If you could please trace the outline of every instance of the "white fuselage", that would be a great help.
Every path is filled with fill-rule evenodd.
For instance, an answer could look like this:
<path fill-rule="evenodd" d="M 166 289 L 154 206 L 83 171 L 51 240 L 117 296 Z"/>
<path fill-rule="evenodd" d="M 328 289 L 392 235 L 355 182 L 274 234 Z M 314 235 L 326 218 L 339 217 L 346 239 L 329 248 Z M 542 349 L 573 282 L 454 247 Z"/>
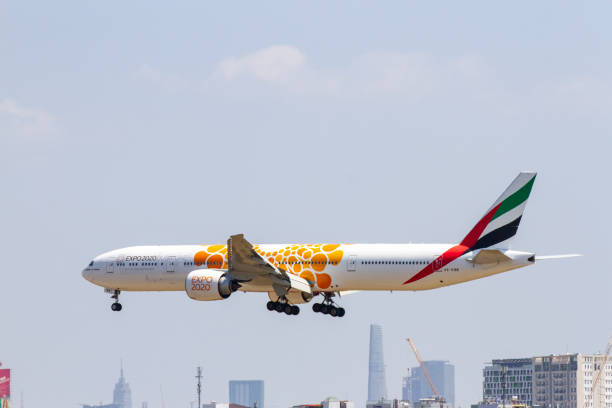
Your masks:
<path fill-rule="evenodd" d="M 354 290 L 427 290 L 473 280 L 533 264 L 533 253 L 504 250 L 503 253 L 511 260 L 502 263 L 476 264 L 471 261 L 473 253 L 464 254 L 428 276 L 411 283 L 404 283 L 452 247 L 452 244 L 386 244 L 290 245 L 263 245 L 255 246 L 258 253 L 272 265 L 314 282 L 312 290 L 318 292 L 334 292 Z M 211 268 L 220 269 L 227 268 L 226 246 L 175 245 L 171 246 L 134 246 L 111 251 L 96 257 L 88 267 L 83 270 L 83 276 L 88 280 L 104 288 L 126 291 L 184 291 L 187 274 L 195 270 Z M 244 282 L 240 290 L 259 292 L 269 292 L 273 289 L 265 281 Z M 204 250 L 209 251 L 208 263 L 202 263 L 197 260 Z M 315 251 L 329 247 L 326 257 L 317 255 Z M 318 262 L 313 260 L 328 258 L 329 262 Z M 300 256 L 289 255 L 291 250 Z"/>

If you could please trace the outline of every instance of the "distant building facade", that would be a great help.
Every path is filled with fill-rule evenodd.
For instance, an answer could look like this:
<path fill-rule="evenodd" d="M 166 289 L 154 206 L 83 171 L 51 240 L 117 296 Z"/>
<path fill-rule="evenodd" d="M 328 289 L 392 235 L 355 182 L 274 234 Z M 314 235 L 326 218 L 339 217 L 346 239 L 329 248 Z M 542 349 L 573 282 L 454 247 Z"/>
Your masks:
<path fill-rule="evenodd" d="M 121 367 L 120 376 L 118 381 L 115 386 L 113 394 L 113 404 L 117 406 L 117 408 L 132 408 L 131 391 L 129 384 L 126 381 L 124 376 L 123 367 Z"/>
<path fill-rule="evenodd" d="M 493 360 L 492 365 L 486 367 L 483 371 L 483 400 L 495 399 L 502 402 L 507 401 L 516 396 L 519 403 L 536 406 L 560 408 L 612 408 L 612 361 L 605 362 L 605 356 L 599 355 L 570 354 L 572 355 L 554 355 L 517 359 Z M 602 374 L 593 390 L 596 375 L 604 364 Z"/>
<path fill-rule="evenodd" d="M 519 402 L 523 403 L 529 406 L 533 405 L 532 381 L 533 377 L 533 362 L 531 358 L 520 358 L 516 359 L 505 359 L 493 360 L 491 365 L 484 368 L 483 373 L 483 400 L 498 401 L 503 403 L 509 401 L 512 396 L 516 396 Z"/>
<path fill-rule="evenodd" d="M 374 402 L 387 399 L 387 394 L 385 368 L 383 349 L 383 345 L 382 326 L 373 323 L 370 327 L 369 361 L 368 386 L 368 401 L 372 401 Z"/>
<path fill-rule="evenodd" d="M 264 408 L 264 381 L 260 380 L 244 380 L 240 381 L 234 380 L 229 381 L 229 400 L 230 404 L 237 404 L 251 408 L 257 407 L 258 408 Z"/>
<path fill-rule="evenodd" d="M 84 405 L 81 406 L 84 408 L 132 408 L 131 395 L 131 391 L 128 383 L 126 382 L 123 371 L 123 367 L 121 366 L 120 377 L 114 388 L 113 397 L 113 404 Z M 147 403 L 143 403 L 143 406 Z"/>
<path fill-rule="evenodd" d="M 454 366 L 447 361 L 439 360 L 432 360 L 428 361 L 422 361 L 429 374 L 440 396 L 445 398 L 446 402 L 450 407 L 454 407 L 455 401 L 455 371 Z M 433 393 L 429 384 L 420 366 L 411 368 L 407 377 L 404 377 L 402 387 L 402 400 L 409 401 L 415 406 L 421 399 L 428 399 L 433 397 Z"/>

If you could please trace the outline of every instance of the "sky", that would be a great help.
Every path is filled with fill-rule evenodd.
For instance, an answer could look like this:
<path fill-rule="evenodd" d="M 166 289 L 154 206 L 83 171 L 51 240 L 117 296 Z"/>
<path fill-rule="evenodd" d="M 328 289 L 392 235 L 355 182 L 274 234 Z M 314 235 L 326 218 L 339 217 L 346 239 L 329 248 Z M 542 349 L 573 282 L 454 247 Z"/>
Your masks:
<path fill-rule="evenodd" d="M 427 2 L 225 2 L 0 1 L 0 183 L 1 312 L 0 362 L 13 369 L 13 403 L 28 406 L 74 407 L 81 403 L 110 402 L 122 358 L 135 407 L 187 407 L 195 398 L 195 366 L 204 367 L 204 400 L 227 401 L 229 379 L 264 379 L 266 408 L 283 408 L 335 396 L 365 407 L 370 323 L 383 326 L 389 397 L 401 397 L 401 378 L 416 362 L 405 340 L 412 337 L 424 359 L 447 359 L 456 366 L 456 404 L 465 407 L 481 399 L 482 368 L 494 358 L 602 351 L 612 331 L 611 275 L 607 256 L 611 246 L 609 210 L 612 138 L 612 26 L 608 23 L 612 5 L 607 1 Z M 81 271 L 93 257 L 108 250 L 136 244 L 223 244 L 230 234 L 242 233 L 253 243 L 333 242 L 355 243 L 458 242 L 521 170 L 536 170 L 539 174 L 512 249 L 540 254 L 581 253 L 581 258 L 545 262 L 492 277 L 428 292 L 361 293 L 341 298 L 347 313 L 342 319 L 312 313 L 306 304 L 298 317 L 267 312 L 267 295 L 237 293 L 222 302 L 195 302 L 182 293 L 122 293 L 123 312 L 111 313 L 108 295 L 81 277 Z"/>

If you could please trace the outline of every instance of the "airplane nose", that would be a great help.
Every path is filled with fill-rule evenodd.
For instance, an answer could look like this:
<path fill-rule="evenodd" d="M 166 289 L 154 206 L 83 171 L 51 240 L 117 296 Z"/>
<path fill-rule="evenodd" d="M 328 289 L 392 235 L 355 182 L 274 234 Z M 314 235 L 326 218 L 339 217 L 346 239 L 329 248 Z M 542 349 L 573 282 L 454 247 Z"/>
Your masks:
<path fill-rule="evenodd" d="M 85 268 L 82 272 L 82 274 L 83 278 L 91 282 L 92 282 L 92 274 L 90 270 L 86 269 Z"/>

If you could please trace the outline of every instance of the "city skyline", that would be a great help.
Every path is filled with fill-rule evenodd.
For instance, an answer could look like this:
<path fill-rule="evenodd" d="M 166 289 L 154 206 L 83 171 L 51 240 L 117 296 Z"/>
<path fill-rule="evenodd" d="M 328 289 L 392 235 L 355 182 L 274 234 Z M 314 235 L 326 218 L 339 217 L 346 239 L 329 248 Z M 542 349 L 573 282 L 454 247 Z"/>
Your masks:
<path fill-rule="evenodd" d="M 612 382 L 612 360 L 606 358 L 606 354 L 594 354 L 576 353 L 560 355 L 551 354 L 538 357 L 493 359 L 491 363 L 483 363 L 482 400 L 473 402 L 469 405 L 477 405 L 482 401 L 486 404 L 492 401 L 507 402 L 516 397 L 519 402 L 531 407 L 534 401 L 541 405 L 552 399 L 553 388 L 556 402 L 562 408 L 575 408 L 578 401 L 578 408 L 584 406 L 584 399 L 589 397 L 588 384 L 596 375 L 603 362 L 607 360 L 596 394 L 601 391 L 601 397 L 612 401 L 612 389 L 606 386 Z M 211 400 L 211 404 L 202 400 L 202 407 L 237 407 L 264 408 L 264 380 L 229 380 L 229 395 L 228 402 Z M 393 400 L 406 401 L 414 405 L 422 398 L 427 399 L 433 396 L 430 387 L 427 383 L 420 366 L 409 368 L 409 376 L 402 378 L 402 391 L 400 395 L 388 395 L 382 399 L 382 406 L 392 405 Z M 447 361 L 441 360 L 427 360 L 423 361 L 440 395 L 445 398 L 449 408 L 453 408 L 455 391 L 454 386 L 454 366 Z M 84 408 L 129 408 L 131 404 L 131 391 L 123 372 L 121 364 L 120 375 L 113 392 L 113 403 L 108 404 L 90 405 L 84 404 Z M 550 393 L 542 397 L 543 391 L 548 390 L 546 379 L 552 384 L 560 376 L 579 382 L 584 381 L 584 390 L 567 388 L 568 394 L 567 401 L 559 400 L 556 394 L 565 391 L 550 387 Z M 383 355 L 382 338 L 382 326 L 374 324 L 370 324 L 370 342 L 375 352 L 374 375 L 379 374 L 381 351 Z M 608 345 L 608 353 L 612 347 L 612 336 Z M 379 380 L 373 389 L 380 388 L 381 384 Z M 506 385 L 500 386 L 500 377 Z M 568 387 L 572 384 L 566 382 L 563 387 Z M 369 402 L 381 402 L 380 398 Z M 595 408 L 604 408 L 603 404 Z M 145 400 L 142 405 L 149 405 Z"/>

